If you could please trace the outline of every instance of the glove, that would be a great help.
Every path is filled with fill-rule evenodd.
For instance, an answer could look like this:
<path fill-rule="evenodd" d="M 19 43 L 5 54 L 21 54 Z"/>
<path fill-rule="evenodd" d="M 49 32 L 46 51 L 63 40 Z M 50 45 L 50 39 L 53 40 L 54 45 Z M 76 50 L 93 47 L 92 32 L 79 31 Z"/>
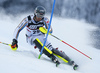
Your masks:
<path fill-rule="evenodd" d="M 18 46 L 17 42 L 18 43 L 19 42 L 15 39 L 14 38 L 11 46 L 12 51 L 13 50 L 17 50 Z"/>

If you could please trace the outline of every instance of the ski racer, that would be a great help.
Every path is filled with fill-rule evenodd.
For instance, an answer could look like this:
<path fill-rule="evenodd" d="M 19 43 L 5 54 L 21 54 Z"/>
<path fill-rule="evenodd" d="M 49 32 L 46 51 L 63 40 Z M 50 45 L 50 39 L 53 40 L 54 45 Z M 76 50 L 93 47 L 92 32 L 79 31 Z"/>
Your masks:
<path fill-rule="evenodd" d="M 43 44 L 45 40 L 45 34 L 40 31 L 39 28 L 40 27 L 46 27 L 44 28 L 48 29 L 49 23 L 49 22 L 48 18 L 44 17 L 44 16 L 46 12 L 45 8 L 41 6 L 37 6 L 34 11 L 34 15 L 30 15 L 24 18 L 15 30 L 14 32 L 14 36 L 13 38 L 11 47 L 12 47 L 14 50 L 16 46 L 18 49 L 18 36 L 20 32 L 21 31 L 25 28 L 23 27 L 26 27 L 26 39 L 27 43 L 28 43 L 35 47 L 35 48 L 37 47 L 40 51 L 42 48 Z M 60 63 L 56 57 L 56 56 L 60 58 L 65 62 L 69 64 L 74 66 L 74 69 L 76 69 L 77 65 L 73 62 L 75 61 L 73 61 L 63 52 L 61 52 L 57 49 L 53 48 L 53 47 L 49 41 L 47 39 L 47 41 L 44 48 L 43 53 L 44 54 L 50 58 L 55 64 L 56 62 L 56 66 L 58 66 Z M 51 27 L 49 32 L 52 33 L 53 29 L 52 31 L 52 27 Z"/>

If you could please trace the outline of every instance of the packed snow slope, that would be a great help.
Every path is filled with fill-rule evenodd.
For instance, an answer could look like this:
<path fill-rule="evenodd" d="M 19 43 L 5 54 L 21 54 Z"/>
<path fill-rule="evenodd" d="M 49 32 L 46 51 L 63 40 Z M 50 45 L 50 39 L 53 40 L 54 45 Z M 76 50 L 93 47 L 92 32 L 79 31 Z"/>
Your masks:
<path fill-rule="evenodd" d="M 98 27 L 91 26 L 93 25 L 88 24 L 83 21 L 79 21 L 74 19 L 68 19 L 56 17 L 53 17 L 52 24 L 51 23 L 53 30 L 53 35 L 57 36 L 58 37 L 64 41 L 68 43 L 84 53 L 92 58 L 92 60 L 91 60 L 85 56 L 81 54 L 72 48 L 70 47 L 58 40 L 49 35 L 48 39 L 56 49 L 56 47 L 60 48 L 58 49 L 64 51 L 67 55 L 79 65 L 79 69 L 75 71 L 74 71 L 72 67 L 60 60 L 61 61 L 61 65 L 58 67 L 56 67 L 54 63 L 52 63 L 50 59 L 44 55 L 43 54 L 39 60 L 38 57 L 40 53 L 38 50 L 39 49 L 34 49 L 34 47 L 26 43 L 25 33 L 25 29 L 23 29 L 20 33 L 18 40 L 18 47 L 17 51 L 12 51 L 10 47 L 6 45 L 2 44 L 0 44 L 0 73 L 100 73 L 99 69 L 100 63 L 100 58 L 97 56 L 100 56 L 100 50 L 96 49 L 91 46 L 91 36 L 89 36 L 89 32 L 94 30 Z M 19 16 L 15 17 L 11 15 L 7 16 L 9 15 L 0 14 L 0 41 L 3 42 L 11 44 L 13 37 L 13 33 L 15 29 L 17 26 L 25 16 L 26 16 L 30 14 L 21 15 L 17 15 Z M 50 18 L 49 16 L 48 18 Z"/>

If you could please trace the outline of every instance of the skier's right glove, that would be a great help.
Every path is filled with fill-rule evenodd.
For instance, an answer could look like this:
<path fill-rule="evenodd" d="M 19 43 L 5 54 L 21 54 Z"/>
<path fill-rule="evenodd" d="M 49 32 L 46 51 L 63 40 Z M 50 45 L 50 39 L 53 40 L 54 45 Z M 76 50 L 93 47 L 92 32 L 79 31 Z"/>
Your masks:
<path fill-rule="evenodd" d="M 11 47 L 12 50 L 17 50 L 18 46 L 17 42 L 18 43 L 19 42 L 15 39 L 13 39 Z"/>

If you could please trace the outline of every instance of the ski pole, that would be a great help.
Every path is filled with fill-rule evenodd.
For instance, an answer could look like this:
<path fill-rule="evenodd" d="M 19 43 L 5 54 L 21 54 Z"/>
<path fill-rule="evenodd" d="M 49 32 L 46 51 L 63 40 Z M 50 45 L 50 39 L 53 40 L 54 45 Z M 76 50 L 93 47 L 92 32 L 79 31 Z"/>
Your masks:
<path fill-rule="evenodd" d="M 75 50 L 79 52 L 85 56 L 92 60 L 92 58 L 80 51 L 71 45 L 67 43 L 55 36 L 50 33 L 48 34 L 50 35 L 64 43 L 69 46 Z M 40 27 L 39 30 L 44 33 L 47 34 L 47 29 L 43 27 Z"/>
<path fill-rule="evenodd" d="M 11 44 L 7 44 L 7 43 L 0 42 L 2 44 L 6 45 L 11 46 Z"/>
<path fill-rule="evenodd" d="M 47 33 L 43 46 L 39 56 L 38 58 L 39 60 L 41 56 L 45 45 L 46 43 L 49 32 L 52 20 L 54 9 L 56 0 L 54 0 L 52 10 L 50 19 L 50 23 L 49 24 Z"/>
<path fill-rule="evenodd" d="M 2 42 L 0 42 L 2 44 L 10 46 L 11 49 L 13 50 L 17 50 L 17 47 L 13 48 L 12 49 L 11 44 L 6 43 Z"/>

